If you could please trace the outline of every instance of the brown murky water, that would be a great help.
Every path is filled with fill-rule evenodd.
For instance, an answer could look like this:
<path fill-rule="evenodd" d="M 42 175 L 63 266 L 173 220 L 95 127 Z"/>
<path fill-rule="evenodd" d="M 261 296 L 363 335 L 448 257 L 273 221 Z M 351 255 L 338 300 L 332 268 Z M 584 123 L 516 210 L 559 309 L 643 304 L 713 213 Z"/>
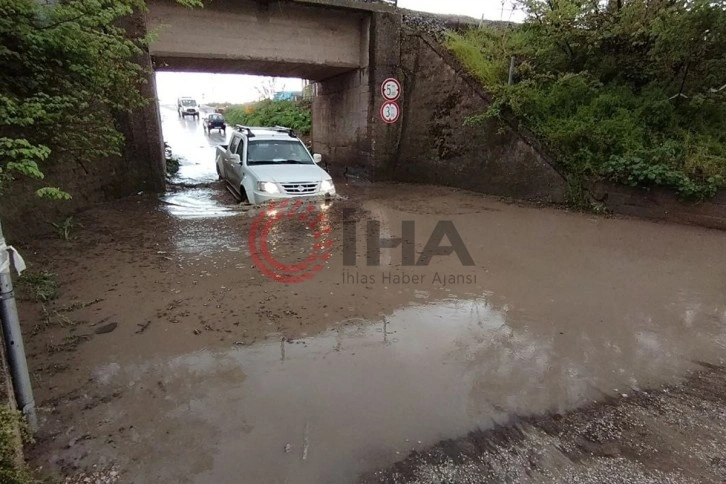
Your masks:
<path fill-rule="evenodd" d="M 504 421 L 511 416 L 565 410 L 611 395 L 678 380 L 699 361 L 724 364 L 726 341 L 726 233 L 697 228 L 599 217 L 507 204 L 478 195 L 444 188 L 384 184 L 371 186 L 336 183 L 344 198 L 321 210 L 323 225 L 331 228 L 332 257 L 310 281 L 284 285 L 262 276 L 250 259 L 249 229 L 259 211 L 235 205 L 220 184 L 208 183 L 214 159 L 207 147 L 186 179 L 203 185 L 174 189 L 162 197 L 136 197 L 85 213 L 75 241 L 39 241 L 32 262 L 59 272 L 63 296 L 45 309 L 26 302 L 21 308 L 33 368 L 43 430 L 33 456 L 33 463 L 71 474 L 77 468 L 117 465 L 125 482 L 351 482 L 362 473 L 404 458 L 410 451 Z M 439 221 L 452 221 L 476 265 L 464 267 L 455 255 L 434 257 L 429 266 L 402 266 L 401 248 L 381 250 L 380 266 L 366 265 L 366 220 L 379 221 L 382 236 L 401 236 L 403 220 L 414 221 L 413 244 L 418 255 Z M 303 261 L 315 239 L 304 223 L 291 219 L 279 222 L 267 237 L 275 257 L 288 262 Z M 343 265 L 344 224 L 356 221 L 358 248 L 354 265 Z M 119 324 L 111 333 L 96 334 L 94 330 L 112 321 Z"/>

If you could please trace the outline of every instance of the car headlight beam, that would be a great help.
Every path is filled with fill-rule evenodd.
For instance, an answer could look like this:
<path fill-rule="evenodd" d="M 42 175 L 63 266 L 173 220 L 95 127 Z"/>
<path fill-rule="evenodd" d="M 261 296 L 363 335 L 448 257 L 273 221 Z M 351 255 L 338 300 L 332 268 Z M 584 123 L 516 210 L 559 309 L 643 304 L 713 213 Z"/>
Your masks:
<path fill-rule="evenodd" d="M 333 189 L 334 186 L 331 178 L 327 180 L 323 180 L 321 183 L 320 188 L 321 191 L 328 191 L 332 189 Z"/>
<path fill-rule="evenodd" d="M 269 182 L 261 181 L 257 183 L 258 187 L 257 187 L 259 192 L 260 191 L 272 194 L 280 192 L 278 187 L 275 183 L 271 182 Z"/>

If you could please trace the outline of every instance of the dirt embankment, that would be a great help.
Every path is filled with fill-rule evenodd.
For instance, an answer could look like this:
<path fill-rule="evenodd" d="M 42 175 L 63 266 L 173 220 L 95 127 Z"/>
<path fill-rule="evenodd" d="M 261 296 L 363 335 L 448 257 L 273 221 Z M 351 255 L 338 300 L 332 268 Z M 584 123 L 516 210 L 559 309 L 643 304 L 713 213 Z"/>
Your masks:
<path fill-rule="evenodd" d="M 610 482 L 635 483 L 676 482 L 721 483 L 726 481 L 726 368 L 703 364 L 704 370 L 695 373 L 684 382 L 655 390 L 629 393 L 565 413 L 517 419 L 506 425 L 486 431 L 475 431 L 462 438 L 443 441 L 424 452 L 413 452 L 404 460 L 388 468 L 362 477 L 361 483 L 409 483 L 568 482 Z"/>

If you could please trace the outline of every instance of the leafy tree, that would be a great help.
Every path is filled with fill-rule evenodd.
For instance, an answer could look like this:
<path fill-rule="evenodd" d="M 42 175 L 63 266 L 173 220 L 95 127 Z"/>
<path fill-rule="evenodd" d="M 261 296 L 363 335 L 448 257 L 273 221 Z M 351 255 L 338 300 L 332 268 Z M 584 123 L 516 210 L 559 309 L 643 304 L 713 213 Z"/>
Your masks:
<path fill-rule="evenodd" d="M 60 162 L 66 158 L 88 163 L 103 157 L 120 154 L 123 137 L 114 124 L 114 115 L 143 106 L 148 101 L 140 94 L 139 87 L 145 80 L 144 68 L 137 61 L 148 44 L 149 38 L 126 30 L 123 26 L 125 19 L 136 11 L 145 8 L 144 0 L 63 0 L 51 6 L 36 0 L 3 0 L 0 4 L 0 191 L 18 177 L 43 178 L 42 164 L 47 161 Z M 67 198 L 71 196 L 56 187 L 45 187 L 38 190 L 38 195 L 53 198 Z M 199 0 L 180 0 L 186 6 L 200 5 Z"/>
<path fill-rule="evenodd" d="M 543 139 L 562 166 L 577 180 L 604 178 L 634 185 L 659 185 L 675 188 L 682 196 L 697 198 L 714 194 L 726 178 L 726 2 L 721 0 L 613 0 L 608 2 L 573 0 L 520 0 L 529 15 L 524 25 L 505 28 L 487 28 L 450 36 L 449 46 L 494 95 L 495 101 L 487 113 L 469 121 L 476 122 L 512 113 Z M 510 56 L 516 59 L 515 84 L 507 85 Z"/>
<path fill-rule="evenodd" d="M 270 100 L 266 99 L 261 101 L 241 106 L 233 106 L 225 110 L 226 121 L 231 124 L 240 124 L 250 126 L 283 126 L 291 128 L 303 134 L 309 134 L 311 130 L 312 116 L 311 106 L 309 101 Z"/>

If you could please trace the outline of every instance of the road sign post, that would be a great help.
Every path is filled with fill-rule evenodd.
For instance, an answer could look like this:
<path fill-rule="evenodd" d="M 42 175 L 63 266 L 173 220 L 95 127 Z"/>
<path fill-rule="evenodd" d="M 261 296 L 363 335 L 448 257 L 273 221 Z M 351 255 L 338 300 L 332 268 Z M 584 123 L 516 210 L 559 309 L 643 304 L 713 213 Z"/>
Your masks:
<path fill-rule="evenodd" d="M 11 274 L 11 262 L 19 272 L 25 268 L 24 263 L 14 250 L 6 245 L 0 224 L 0 320 L 7 358 L 17 402 L 20 409 L 26 418 L 29 428 L 32 432 L 36 431 L 38 426 L 35 405 L 27 362 L 23 343 L 23 339 L 16 306 Z"/>

